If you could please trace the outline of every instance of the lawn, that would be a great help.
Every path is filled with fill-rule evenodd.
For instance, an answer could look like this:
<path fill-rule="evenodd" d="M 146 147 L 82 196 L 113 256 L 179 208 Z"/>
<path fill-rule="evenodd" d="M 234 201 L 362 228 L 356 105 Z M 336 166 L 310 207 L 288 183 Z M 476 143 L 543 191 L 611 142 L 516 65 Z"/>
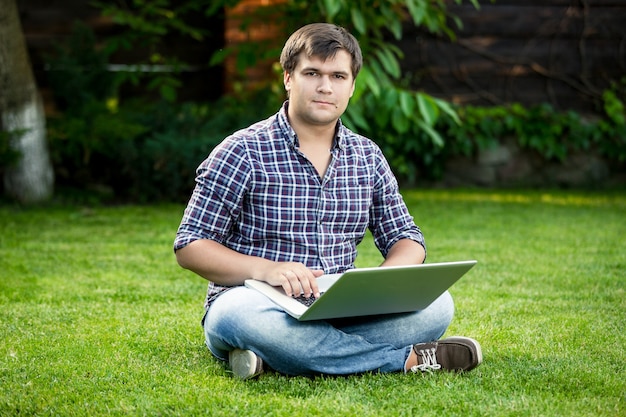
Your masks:
<path fill-rule="evenodd" d="M 54 206 L 34 208 L 0 207 L 0 416 L 57 415 L 304 416 L 414 416 L 418 415 L 471 416 L 626 416 L 626 196 L 614 193 L 547 191 L 405 191 L 409 208 L 428 239 L 428 262 L 475 259 L 480 263 L 452 288 L 458 311 L 448 333 L 476 337 L 483 346 L 484 364 L 468 374 L 371 374 L 347 377 L 289 378 L 270 372 L 253 381 L 238 381 L 206 351 L 199 323 L 206 282 L 176 265 L 171 246 L 184 207 L 180 205 L 102 207 Z M 375 266 L 381 259 L 367 238 L 360 250 L 358 266 Z"/>

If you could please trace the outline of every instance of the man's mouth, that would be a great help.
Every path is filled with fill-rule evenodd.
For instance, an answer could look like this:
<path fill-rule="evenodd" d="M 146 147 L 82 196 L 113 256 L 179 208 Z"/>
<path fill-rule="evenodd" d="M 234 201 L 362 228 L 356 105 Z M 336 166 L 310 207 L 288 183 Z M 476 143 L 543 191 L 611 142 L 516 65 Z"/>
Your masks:
<path fill-rule="evenodd" d="M 335 103 L 325 101 L 317 100 L 312 101 L 316 104 L 327 106 L 331 106 L 336 108 L 338 107 Z"/>

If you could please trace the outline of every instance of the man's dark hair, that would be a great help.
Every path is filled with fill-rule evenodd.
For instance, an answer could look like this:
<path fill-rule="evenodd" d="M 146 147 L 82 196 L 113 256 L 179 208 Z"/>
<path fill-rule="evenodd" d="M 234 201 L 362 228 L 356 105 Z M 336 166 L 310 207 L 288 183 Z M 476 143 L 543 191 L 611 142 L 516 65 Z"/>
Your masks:
<path fill-rule="evenodd" d="M 363 60 L 361 50 L 357 40 L 348 31 L 341 27 L 333 24 L 325 23 L 315 23 L 304 26 L 292 34 L 285 44 L 280 57 L 280 62 L 282 67 L 285 72 L 289 73 L 293 72 L 298 63 L 300 54 L 303 52 L 308 57 L 318 57 L 324 60 L 334 57 L 339 50 L 344 50 L 350 54 L 352 59 L 351 69 L 353 78 L 356 78 L 362 66 Z"/>

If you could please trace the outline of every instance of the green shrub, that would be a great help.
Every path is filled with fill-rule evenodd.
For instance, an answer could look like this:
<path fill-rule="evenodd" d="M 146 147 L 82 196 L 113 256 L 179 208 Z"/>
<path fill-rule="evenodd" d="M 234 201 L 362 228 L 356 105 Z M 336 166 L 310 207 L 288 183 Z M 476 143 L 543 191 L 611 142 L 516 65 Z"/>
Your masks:
<path fill-rule="evenodd" d="M 266 117 L 276 111 L 280 103 L 280 97 L 269 90 L 245 97 L 225 97 L 213 103 L 151 104 L 140 101 L 126 103 L 113 110 L 104 106 L 87 106 L 82 115 L 66 116 L 49 120 L 49 138 L 59 186 L 83 189 L 104 189 L 117 200 L 146 202 L 151 201 L 184 201 L 190 195 L 197 166 L 222 139 L 234 131 Z M 442 146 L 436 145 L 418 123 L 410 123 L 403 135 L 391 128 L 393 114 L 386 119 L 378 114 L 373 100 L 366 109 L 372 116 L 374 130 L 365 133 L 380 145 L 401 182 L 406 184 L 416 183 L 418 179 L 437 179 L 442 176 L 449 158 L 460 155 L 471 156 L 507 140 L 515 140 L 520 147 L 532 151 L 546 160 L 563 161 L 574 152 L 593 151 L 618 164 L 626 159 L 626 128 L 607 117 L 595 120 L 586 120 L 574 112 L 558 112 L 546 105 L 527 108 L 518 104 L 493 107 L 458 107 L 460 125 L 449 115 L 441 116 L 434 127 L 444 140 Z"/>
<path fill-rule="evenodd" d="M 618 82 L 614 82 L 611 88 L 606 90 L 603 94 L 603 109 L 607 118 L 598 122 L 598 128 L 601 139 L 599 142 L 599 148 L 601 153 L 615 160 L 619 163 L 626 163 L 626 108 L 624 101 L 626 98 L 626 77 Z"/>
<path fill-rule="evenodd" d="M 180 105 L 161 105 L 160 125 L 134 142 L 135 152 L 123 161 L 129 175 L 124 186 L 116 188 L 116 194 L 137 201 L 184 201 L 188 199 L 194 184 L 195 170 L 217 144 L 234 131 L 250 124 L 267 116 L 267 100 L 260 96 L 252 97 L 246 102 L 236 102 L 231 98 L 224 98 L 213 103 L 198 104 L 194 103 L 187 103 Z"/>
<path fill-rule="evenodd" d="M 197 166 L 223 138 L 238 129 L 266 117 L 275 110 L 274 101 L 265 94 L 259 94 L 239 100 L 227 97 L 212 103 L 191 103 L 175 104 L 166 102 L 150 103 L 140 100 L 125 103 L 113 110 L 104 106 L 86 106 L 82 113 L 67 114 L 49 119 L 48 135 L 59 188 L 77 190 L 100 190 L 103 199 L 140 202 L 163 201 L 182 201 L 188 198 L 192 188 Z"/>
<path fill-rule="evenodd" d="M 488 147 L 505 138 L 514 138 L 521 148 L 534 150 L 545 159 L 562 161 L 575 152 L 595 150 L 608 159 L 623 161 L 626 157 L 626 125 L 615 123 L 609 116 L 590 120 L 573 111 L 557 112 L 550 105 L 544 104 L 527 108 L 517 104 L 508 106 L 487 108 L 467 107 L 458 110 L 463 123 L 461 127 L 449 122 L 447 132 L 455 144 L 465 146 L 464 153 L 467 154 L 467 146 L 474 147 L 473 151 Z"/>
<path fill-rule="evenodd" d="M 150 130 L 149 126 L 141 123 L 138 119 L 140 112 L 127 110 L 113 110 L 104 103 L 92 100 L 85 103 L 83 107 L 48 119 L 48 138 L 51 156 L 55 171 L 57 184 L 62 187 L 89 188 L 97 185 L 113 187 L 124 178 L 125 168 L 122 161 L 137 153 L 136 141 Z"/>
<path fill-rule="evenodd" d="M 562 162 L 576 152 L 596 152 L 604 158 L 618 166 L 626 160 L 626 126 L 620 101 L 614 96 L 610 96 L 618 102 L 612 104 L 617 110 L 613 116 L 607 115 L 588 119 L 573 111 L 559 112 L 547 104 L 525 107 L 519 104 L 488 107 L 467 106 L 455 108 L 460 122 L 446 114 L 438 118 L 434 128 L 442 138 L 442 144 L 438 145 L 427 137 L 421 125 L 415 121 L 401 134 L 397 129 L 389 128 L 390 122 L 380 124 L 368 134 L 380 144 L 401 181 L 413 185 L 418 178 L 430 180 L 441 178 L 444 172 L 446 161 L 453 156 L 470 156 L 508 140 L 513 140 L 522 148 L 536 153 L 541 159 Z M 381 118 L 373 105 L 369 114 L 374 114 L 374 120 Z"/>
<path fill-rule="evenodd" d="M 48 140 L 56 176 L 56 188 L 72 198 L 93 201 L 128 201 L 143 202 L 165 200 L 170 201 L 187 199 L 192 187 L 196 168 L 218 142 L 235 130 L 265 117 L 280 104 L 281 98 L 269 91 L 243 94 L 237 98 L 225 97 L 213 103 L 178 103 L 166 97 L 156 101 L 141 97 L 130 100 L 119 100 L 118 91 L 120 84 L 128 81 L 127 74 L 112 74 L 106 67 L 110 53 L 110 49 L 97 47 L 92 30 L 80 23 L 75 26 L 67 43 L 58 46 L 47 58 L 51 71 L 50 82 L 59 112 L 48 118 Z M 4 136 L 0 138 L 0 165 L 5 160 L 2 151 Z"/>
<path fill-rule="evenodd" d="M 562 161 L 573 151 L 578 150 L 589 149 L 594 141 L 593 124 L 584 122 L 580 116 L 574 112 L 558 113 L 549 104 L 543 104 L 527 108 L 519 104 L 513 104 L 509 106 L 488 107 L 490 108 L 469 106 L 459 109 L 459 115 L 462 121 L 462 125 L 449 124 L 446 131 L 452 141 L 462 153 L 468 155 L 480 149 L 485 149 L 507 138 L 515 138 L 521 148 L 534 150 L 549 160 L 553 159 Z"/>
<path fill-rule="evenodd" d="M 66 42 L 57 44 L 50 53 L 45 56 L 46 62 L 50 69 L 47 74 L 47 78 L 54 95 L 55 104 L 62 111 L 81 111 L 85 104 L 94 101 L 103 102 L 112 97 L 116 97 L 118 88 L 121 82 L 120 74 L 107 71 L 110 52 L 97 46 L 96 39 L 92 29 L 83 22 L 77 21 L 73 26 L 71 33 Z"/>

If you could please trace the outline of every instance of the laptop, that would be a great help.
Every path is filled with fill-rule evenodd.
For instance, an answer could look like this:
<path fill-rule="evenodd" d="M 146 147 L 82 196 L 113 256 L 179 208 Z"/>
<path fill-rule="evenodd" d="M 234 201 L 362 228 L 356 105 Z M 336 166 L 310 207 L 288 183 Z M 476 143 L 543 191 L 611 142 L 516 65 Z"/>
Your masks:
<path fill-rule="evenodd" d="M 249 279 L 244 282 L 245 286 L 256 290 L 267 296 L 294 318 L 303 321 L 407 312 L 421 310 L 429 305 L 457 281 L 478 262 L 474 260 L 425 264 L 405 266 L 362 268 L 349 270 L 341 274 L 331 274 L 323 275 L 317 279 L 321 295 L 315 300 L 311 297 L 305 305 L 305 297 L 299 296 L 300 300 L 286 295 L 282 287 L 274 287 L 265 282 Z"/>

